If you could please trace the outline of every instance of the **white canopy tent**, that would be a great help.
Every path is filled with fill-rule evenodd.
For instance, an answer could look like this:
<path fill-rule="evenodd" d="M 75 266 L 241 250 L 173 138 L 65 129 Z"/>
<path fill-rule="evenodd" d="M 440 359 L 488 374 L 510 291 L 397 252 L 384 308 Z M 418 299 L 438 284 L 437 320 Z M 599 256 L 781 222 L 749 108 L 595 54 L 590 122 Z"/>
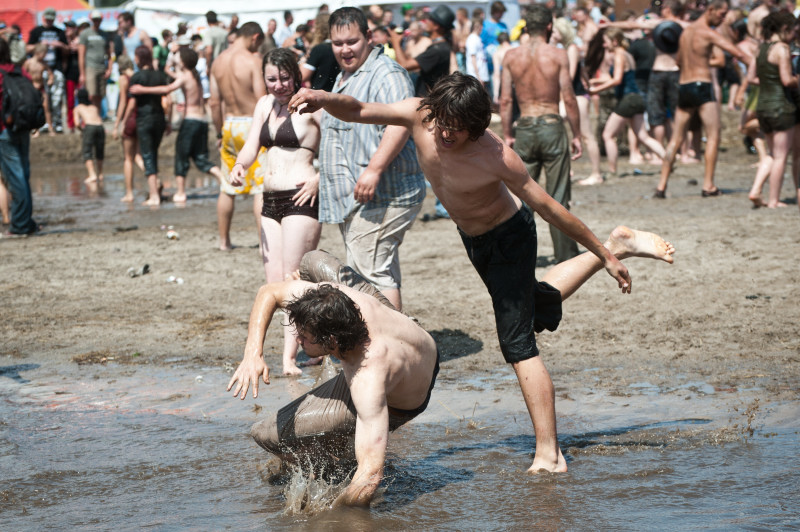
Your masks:
<path fill-rule="evenodd" d="M 168 29 L 174 32 L 177 28 L 179 22 L 186 22 L 191 33 L 202 33 L 207 27 L 205 15 L 208 11 L 215 11 L 222 22 L 227 24 L 234 13 L 239 16 L 240 24 L 251 21 L 258 22 L 265 30 L 269 20 L 274 18 L 279 24 L 283 24 L 283 14 L 286 9 L 292 10 L 295 25 L 314 19 L 321 4 L 326 3 L 331 11 L 346 5 L 365 6 L 375 3 L 395 12 L 395 21 L 399 23 L 402 19 L 401 8 L 405 3 L 415 6 L 435 6 L 442 3 L 454 10 L 460 7 L 466 7 L 470 13 L 476 7 L 482 7 L 488 15 L 490 2 L 432 0 L 417 2 L 370 2 L 360 3 L 344 0 L 293 0 L 292 2 L 240 0 L 227 0 L 221 3 L 213 0 L 131 0 L 118 8 L 134 13 L 136 26 L 147 31 L 150 36 L 159 37 L 162 30 Z M 519 20 L 520 15 L 518 0 L 503 0 L 507 10 L 503 19 L 510 28 Z"/>

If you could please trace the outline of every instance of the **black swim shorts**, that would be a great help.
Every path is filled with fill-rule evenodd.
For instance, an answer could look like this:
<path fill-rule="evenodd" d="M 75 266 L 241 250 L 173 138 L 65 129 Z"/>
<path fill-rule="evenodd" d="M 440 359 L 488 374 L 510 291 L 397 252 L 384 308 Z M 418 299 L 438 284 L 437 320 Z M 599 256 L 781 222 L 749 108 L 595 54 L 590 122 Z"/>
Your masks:
<path fill-rule="evenodd" d="M 263 197 L 262 216 L 273 219 L 280 223 L 284 217 L 295 215 L 304 215 L 318 220 L 318 205 L 311 206 L 307 203 L 300 206 L 296 205 L 292 198 L 301 188 L 278 191 L 267 191 L 263 192 Z"/>
<path fill-rule="evenodd" d="M 624 118 L 631 118 L 638 114 L 643 114 L 646 108 L 644 100 L 639 93 L 628 93 L 621 98 L 614 110 L 615 113 Z"/>
<path fill-rule="evenodd" d="M 797 122 L 796 112 L 781 113 L 763 112 L 756 112 L 756 113 L 761 131 L 765 134 L 770 134 L 774 132 L 785 131 L 793 128 Z"/>
<path fill-rule="evenodd" d="M 562 316 L 560 291 L 548 284 L 535 280 L 535 269 L 537 254 L 537 240 L 535 222 L 528 207 L 523 206 L 514 216 L 484 234 L 477 236 L 469 236 L 459 229 L 460 236 L 471 261 L 487 288 L 492 300 L 500 347 L 506 362 L 516 363 L 539 355 L 534 334 L 545 329 L 555 331 Z"/>
<path fill-rule="evenodd" d="M 708 82 L 702 82 L 698 81 L 682 84 L 679 87 L 678 107 L 682 109 L 694 109 L 699 107 L 706 103 L 716 101 L 712 84 Z"/>

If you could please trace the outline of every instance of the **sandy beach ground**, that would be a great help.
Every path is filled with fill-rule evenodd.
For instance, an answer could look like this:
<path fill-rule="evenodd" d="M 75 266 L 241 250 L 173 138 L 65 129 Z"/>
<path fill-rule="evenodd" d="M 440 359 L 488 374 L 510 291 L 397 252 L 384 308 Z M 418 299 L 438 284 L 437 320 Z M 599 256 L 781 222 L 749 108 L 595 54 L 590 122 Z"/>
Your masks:
<path fill-rule="evenodd" d="M 573 187 L 573 212 L 603 240 L 618 223 L 659 234 L 676 245 L 675 264 L 632 258 L 626 262 L 633 278 L 633 293 L 622 296 L 611 278 L 601 271 L 564 305 L 564 319 L 557 332 L 540 334 L 538 342 L 557 389 L 557 412 L 572 412 L 592 394 L 646 404 L 648 395 L 700 389 L 724 399 L 725 404 L 745 404 L 758 397 L 762 405 L 789 404 L 796 413 L 800 386 L 800 339 L 798 261 L 800 257 L 800 217 L 788 169 L 782 196 L 791 205 L 782 209 L 752 209 L 747 197 L 757 158 L 746 153 L 729 115 L 716 177 L 722 197 L 701 198 L 702 166 L 679 164 L 671 179 L 666 200 L 652 199 L 658 167 L 645 164 L 635 168 L 621 158 L 620 176 L 594 187 Z M 57 393 L 77 394 L 101 370 L 104 379 L 127 379 L 129 397 L 169 392 L 150 380 L 137 389 L 136 372 L 159 367 L 176 369 L 193 379 L 199 367 L 216 374 L 219 385 L 205 401 L 209 404 L 225 402 L 224 383 L 241 357 L 252 300 L 264 279 L 250 201 L 237 202 L 232 234 L 236 250 L 218 252 L 214 187 L 195 192 L 185 209 L 168 203 L 159 209 L 141 207 L 142 191 L 131 209 L 120 207 L 120 191 L 95 197 L 79 190 L 73 197 L 34 193 L 34 216 L 45 225 L 41 236 L 0 241 L 0 375 L 18 383 L 67 376 L 43 401 L 57 400 Z M 444 359 L 435 397 L 461 415 L 473 408 L 473 402 L 458 406 L 473 379 L 512 373 L 500 356 L 489 297 L 467 258 L 453 223 L 448 220 L 417 221 L 401 247 L 404 309 L 435 336 Z M 34 179 L 57 182 L 67 171 L 80 176 L 79 136 L 34 139 L 31 149 Z M 537 216 L 539 243 L 538 277 L 552 264 L 552 246 L 547 225 Z M 264 349 L 274 376 L 280 371 L 281 334 L 270 332 Z M 341 256 L 343 248 L 337 228 L 325 226 L 319 247 Z M 105 175 L 121 174 L 121 149 L 109 137 Z M 522 410 L 518 388 L 506 378 L 495 392 Z M 171 176 L 173 135 L 161 150 L 165 180 Z M 589 175 L 586 157 L 573 166 L 576 178 Z M 126 271 L 149 264 L 149 274 L 131 278 Z M 180 239 L 168 240 L 164 226 L 173 226 Z M 429 193 L 422 213 L 433 213 L 433 199 Z M 779 423 L 797 427 L 797 414 Z M 184 284 L 166 282 L 170 276 L 183 278 Z M 438 406 L 431 415 L 447 415 Z"/>

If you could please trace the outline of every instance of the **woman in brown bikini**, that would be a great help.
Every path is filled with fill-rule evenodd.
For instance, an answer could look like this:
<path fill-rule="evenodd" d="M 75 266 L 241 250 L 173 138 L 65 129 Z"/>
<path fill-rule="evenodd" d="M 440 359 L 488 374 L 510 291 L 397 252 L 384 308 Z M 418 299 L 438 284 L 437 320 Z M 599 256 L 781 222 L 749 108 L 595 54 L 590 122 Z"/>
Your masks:
<path fill-rule="evenodd" d="M 309 114 L 289 114 L 287 107 L 289 101 L 301 85 L 302 78 L 295 55 L 287 49 L 277 48 L 266 54 L 262 67 L 268 94 L 257 102 L 251 129 L 244 147 L 240 152 L 230 174 L 230 185 L 239 186 L 262 146 L 267 148 L 266 164 L 263 168 L 264 176 L 263 208 L 261 222 L 261 248 L 267 283 L 281 282 L 298 269 L 303 254 L 316 248 L 320 237 L 321 226 L 317 219 L 319 174 L 312 164 L 320 142 L 320 112 Z M 294 331 L 286 326 L 283 356 L 283 374 L 298 376 L 301 372 L 296 363 L 297 345 Z"/>

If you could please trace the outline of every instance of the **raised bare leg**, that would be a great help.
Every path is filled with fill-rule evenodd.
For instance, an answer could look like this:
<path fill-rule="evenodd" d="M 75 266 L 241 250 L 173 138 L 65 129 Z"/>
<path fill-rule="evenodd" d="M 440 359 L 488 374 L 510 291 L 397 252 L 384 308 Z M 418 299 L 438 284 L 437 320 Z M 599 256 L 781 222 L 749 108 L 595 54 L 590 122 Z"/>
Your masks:
<path fill-rule="evenodd" d="M 624 226 L 619 226 L 613 230 L 604 245 L 614 256 L 621 260 L 631 257 L 640 257 L 661 260 L 669 263 L 673 263 L 674 246 L 657 235 L 653 233 L 631 229 Z M 560 290 L 563 301 L 570 296 L 591 277 L 603 268 L 602 262 L 593 254 L 588 252 L 553 266 L 541 280 Z"/>

